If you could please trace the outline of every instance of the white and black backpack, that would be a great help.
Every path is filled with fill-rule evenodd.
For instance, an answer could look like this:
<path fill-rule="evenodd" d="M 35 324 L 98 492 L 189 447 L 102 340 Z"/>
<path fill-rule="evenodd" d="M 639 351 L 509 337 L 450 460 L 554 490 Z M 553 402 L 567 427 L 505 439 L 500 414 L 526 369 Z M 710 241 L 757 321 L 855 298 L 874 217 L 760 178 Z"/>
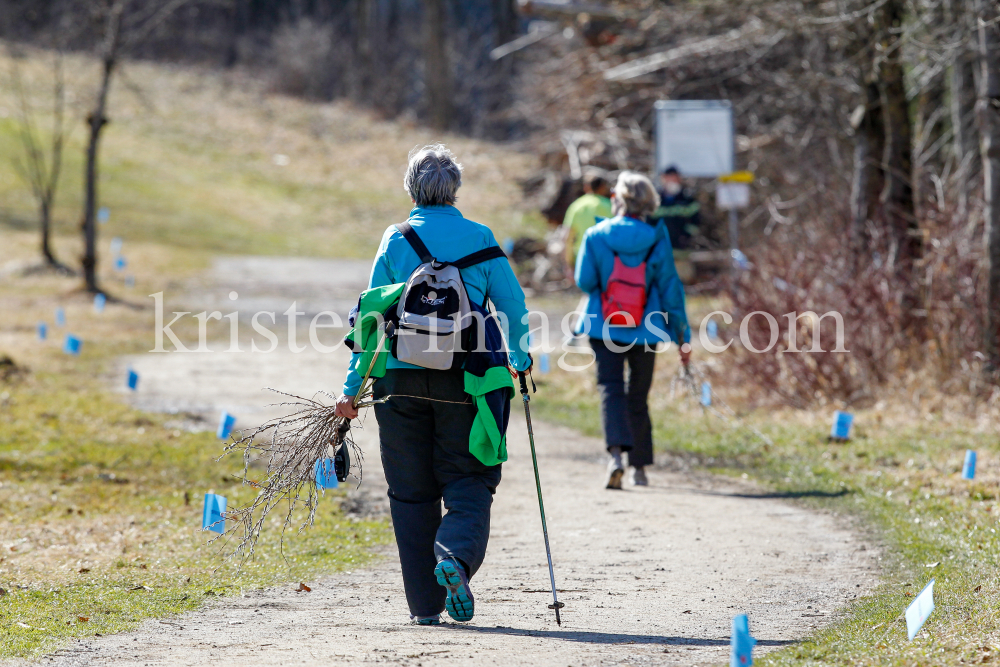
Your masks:
<path fill-rule="evenodd" d="M 410 275 L 397 306 L 398 323 L 393 344 L 393 355 L 400 361 L 428 369 L 445 370 L 461 366 L 468 342 L 467 332 L 472 322 L 470 302 L 460 270 L 492 259 L 507 258 L 499 245 L 483 249 L 455 261 L 441 262 L 434 258 L 408 221 L 395 225 L 423 262 Z"/>

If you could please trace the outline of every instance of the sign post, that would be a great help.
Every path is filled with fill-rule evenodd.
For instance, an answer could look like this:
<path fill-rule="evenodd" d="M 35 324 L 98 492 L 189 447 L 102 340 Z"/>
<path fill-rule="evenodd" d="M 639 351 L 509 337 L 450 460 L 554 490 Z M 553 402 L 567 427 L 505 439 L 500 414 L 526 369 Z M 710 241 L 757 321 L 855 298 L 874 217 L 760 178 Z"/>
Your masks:
<path fill-rule="evenodd" d="M 738 210 L 748 208 L 750 198 L 750 185 L 753 181 L 754 173 L 747 171 L 739 171 L 726 174 L 719 175 L 716 192 L 716 201 L 718 209 L 729 211 L 729 235 L 731 251 L 739 251 L 739 237 Z"/>

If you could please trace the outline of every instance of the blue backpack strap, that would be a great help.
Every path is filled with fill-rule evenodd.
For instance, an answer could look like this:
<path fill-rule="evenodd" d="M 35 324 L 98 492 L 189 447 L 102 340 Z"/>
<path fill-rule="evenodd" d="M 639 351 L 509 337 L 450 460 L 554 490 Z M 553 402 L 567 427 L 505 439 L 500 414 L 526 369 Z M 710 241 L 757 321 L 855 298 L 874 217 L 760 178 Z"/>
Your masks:
<path fill-rule="evenodd" d="M 409 243 L 412 248 L 420 258 L 421 262 L 425 263 L 432 262 L 434 258 L 408 221 L 403 221 L 395 226 Z"/>

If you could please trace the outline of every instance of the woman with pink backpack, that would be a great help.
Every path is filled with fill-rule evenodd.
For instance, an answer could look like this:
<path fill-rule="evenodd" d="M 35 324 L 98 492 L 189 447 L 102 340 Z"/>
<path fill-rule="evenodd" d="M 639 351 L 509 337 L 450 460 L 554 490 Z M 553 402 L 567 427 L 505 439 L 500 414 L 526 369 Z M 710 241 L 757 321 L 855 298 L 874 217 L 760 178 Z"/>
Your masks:
<path fill-rule="evenodd" d="M 651 181 L 640 173 L 625 171 L 620 174 L 612 194 L 612 217 L 590 228 L 585 234 L 575 269 L 575 282 L 588 296 L 586 308 L 577 325 L 576 333 L 589 336 L 595 356 L 601 400 L 601 413 L 607 449 L 611 457 L 607 471 L 606 489 L 621 489 L 625 470 L 621 454 L 627 452 L 634 486 L 648 486 L 645 467 L 653 463 L 652 429 L 648 406 L 648 394 L 652 383 L 657 346 L 671 341 L 678 344 L 682 363 L 687 364 L 690 357 L 690 333 L 685 308 L 684 290 L 676 270 L 668 234 L 663 225 L 653 226 L 646 221 L 659 205 L 659 197 Z"/>

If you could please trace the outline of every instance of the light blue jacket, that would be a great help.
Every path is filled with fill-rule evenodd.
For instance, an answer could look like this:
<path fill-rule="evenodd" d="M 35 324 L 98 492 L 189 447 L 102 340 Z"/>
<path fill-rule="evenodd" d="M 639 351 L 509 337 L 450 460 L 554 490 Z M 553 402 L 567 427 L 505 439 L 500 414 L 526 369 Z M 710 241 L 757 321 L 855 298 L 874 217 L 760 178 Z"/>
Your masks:
<path fill-rule="evenodd" d="M 587 306 L 577 325 L 576 333 L 613 341 L 620 344 L 634 343 L 651 345 L 672 340 L 677 343 L 690 341 L 690 330 L 686 314 L 684 290 L 675 267 L 671 245 L 664 225 L 654 226 L 625 216 L 603 220 L 586 232 L 575 270 L 576 284 L 588 295 Z M 638 266 L 655 244 L 646 268 L 647 301 L 642 324 L 636 327 L 604 326 L 600 296 L 605 287 L 614 267 L 614 256 L 617 252 L 623 263 L 631 267 Z"/>
<path fill-rule="evenodd" d="M 494 259 L 463 269 L 461 273 L 470 300 L 482 305 L 487 296 L 502 316 L 499 321 L 509 327 L 504 332 L 510 351 L 510 363 L 517 370 L 525 370 L 529 364 L 527 350 L 518 349 L 520 341 L 527 340 L 528 325 L 524 294 L 507 259 Z M 409 222 L 432 255 L 440 261 L 454 261 L 481 249 L 498 245 L 491 230 L 484 225 L 465 219 L 455 206 L 436 206 L 432 207 L 416 207 L 410 211 Z M 385 231 L 373 265 L 369 283 L 370 288 L 405 282 L 422 261 L 394 224 Z M 355 395 L 360 388 L 364 373 L 358 373 L 357 365 L 360 354 L 354 353 L 343 389 L 345 395 Z M 387 362 L 387 368 L 419 368 L 397 360 L 390 355 Z"/>

